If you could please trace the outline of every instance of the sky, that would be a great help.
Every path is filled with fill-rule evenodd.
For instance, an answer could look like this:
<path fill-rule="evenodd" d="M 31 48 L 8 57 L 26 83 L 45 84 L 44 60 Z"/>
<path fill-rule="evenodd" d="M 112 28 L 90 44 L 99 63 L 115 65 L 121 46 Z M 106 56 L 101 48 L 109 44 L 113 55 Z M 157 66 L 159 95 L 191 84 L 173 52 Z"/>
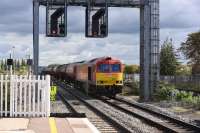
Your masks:
<path fill-rule="evenodd" d="M 87 60 L 98 57 L 107 56 L 112 56 L 121 59 L 126 64 L 139 64 L 139 14 L 139 9 L 129 8 L 109 8 L 109 34 L 107 38 L 96 39 L 86 38 L 84 33 L 85 27 L 85 7 L 68 7 L 68 35 L 64 38 L 49 38 L 45 37 L 45 7 L 40 6 L 40 57 L 39 64 L 43 66 L 50 64 L 58 63 L 60 64 L 78 61 Z M 8 0 L 0 0 L 0 58 L 7 58 L 12 50 L 13 45 L 14 47 L 14 58 L 27 58 L 28 53 L 32 55 L 32 0 Z M 176 49 L 180 46 L 181 42 L 185 41 L 189 33 L 199 31 L 200 29 L 200 0 L 160 0 L 160 25 L 161 29 L 160 32 L 161 38 L 160 44 L 162 44 L 166 38 L 172 38 Z"/>

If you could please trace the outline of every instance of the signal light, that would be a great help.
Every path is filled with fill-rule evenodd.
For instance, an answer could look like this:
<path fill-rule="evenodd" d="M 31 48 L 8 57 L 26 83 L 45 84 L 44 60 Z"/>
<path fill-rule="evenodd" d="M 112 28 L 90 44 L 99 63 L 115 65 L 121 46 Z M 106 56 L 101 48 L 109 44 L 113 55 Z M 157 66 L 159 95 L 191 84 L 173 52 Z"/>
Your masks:
<path fill-rule="evenodd" d="M 49 37 L 65 37 L 67 34 L 67 8 L 66 4 L 61 6 L 53 5 L 50 4 L 52 3 L 47 3 L 46 10 L 46 18 L 47 16 L 46 21 L 47 21 L 46 28 L 46 36 Z"/>
<path fill-rule="evenodd" d="M 86 21 L 85 30 L 86 30 L 85 32 L 85 36 L 87 37 L 91 37 L 100 38 L 107 37 L 108 33 L 108 11 L 107 0 L 105 0 L 105 5 L 100 7 L 92 6 L 90 6 L 94 3 L 89 3 L 92 1 L 89 1 L 89 2 L 86 8 L 86 18 L 85 16 Z"/>
<path fill-rule="evenodd" d="M 13 65 L 13 59 L 7 59 L 7 65 L 9 66 Z"/>
<path fill-rule="evenodd" d="M 32 59 L 27 59 L 27 65 L 31 66 L 33 63 Z"/>

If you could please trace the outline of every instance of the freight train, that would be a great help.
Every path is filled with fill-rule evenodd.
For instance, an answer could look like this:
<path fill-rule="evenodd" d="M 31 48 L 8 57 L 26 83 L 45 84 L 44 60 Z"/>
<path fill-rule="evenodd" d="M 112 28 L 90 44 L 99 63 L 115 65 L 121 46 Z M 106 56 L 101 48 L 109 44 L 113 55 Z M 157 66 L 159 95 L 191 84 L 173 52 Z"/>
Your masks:
<path fill-rule="evenodd" d="M 84 92 L 91 94 L 101 95 L 114 96 L 119 93 L 121 93 L 123 84 L 123 72 L 124 66 L 120 60 L 115 58 L 109 57 L 100 57 L 102 58 L 97 58 L 87 61 L 78 62 L 61 65 L 50 65 L 42 72 L 45 74 L 49 74 L 59 79 L 74 83 L 74 85 L 79 86 L 79 88 L 83 88 Z"/>

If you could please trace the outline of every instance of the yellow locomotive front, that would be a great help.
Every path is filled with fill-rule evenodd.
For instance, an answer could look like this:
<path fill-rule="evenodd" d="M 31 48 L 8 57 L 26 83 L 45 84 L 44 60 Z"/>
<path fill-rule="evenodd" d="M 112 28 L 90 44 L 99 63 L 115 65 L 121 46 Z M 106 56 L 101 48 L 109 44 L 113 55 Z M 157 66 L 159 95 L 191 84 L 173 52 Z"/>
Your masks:
<path fill-rule="evenodd" d="M 96 69 L 96 84 L 99 89 L 97 89 L 101 92 L 102 92 L 114 95 L 118 93 L 121 93 L 122 88 L 123 84 L 123 67 L 121 62 L 117 60 L 105 60 L 107 61 L 98 62 Z"/>
<path fill-rule="evenodd" d="M 120 71 L 119 73 L 96 73 L 96 77 L 97 79 L 96 84 L 102 86 L 100 85 L 113 86 L 119 86 L 123 85 L 123 75 Z"/>

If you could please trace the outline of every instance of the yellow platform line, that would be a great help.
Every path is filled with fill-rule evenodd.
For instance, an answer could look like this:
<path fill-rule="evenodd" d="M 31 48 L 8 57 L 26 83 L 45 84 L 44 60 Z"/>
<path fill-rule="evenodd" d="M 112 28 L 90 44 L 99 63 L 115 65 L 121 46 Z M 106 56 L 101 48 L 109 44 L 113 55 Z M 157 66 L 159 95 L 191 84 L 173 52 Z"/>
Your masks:
<path fill-rule="evenodd" d="M 57 129 L 55 119 L 53 118 L 49 118 L 49 123 L 51 131 L 51 133 L 57 133 Z"/>

